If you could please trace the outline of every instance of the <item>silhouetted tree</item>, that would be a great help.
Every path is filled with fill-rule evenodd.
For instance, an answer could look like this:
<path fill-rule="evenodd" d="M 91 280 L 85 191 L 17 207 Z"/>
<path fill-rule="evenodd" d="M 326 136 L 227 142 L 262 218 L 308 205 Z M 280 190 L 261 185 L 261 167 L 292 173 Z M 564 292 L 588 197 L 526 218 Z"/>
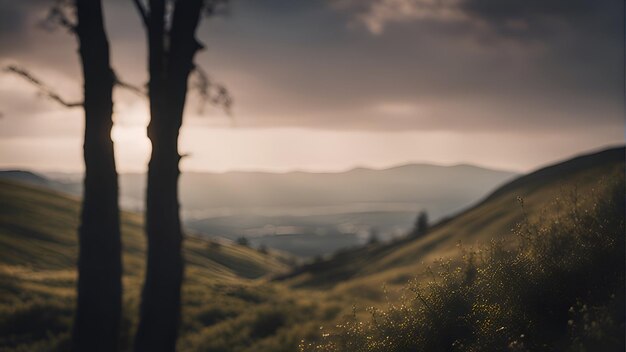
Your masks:
<path fill-rule="evenodd" d="M 412 232 L 412 236 L 417 237 L 423 236 L 424 235 L 428 232 L 429 228 L 429 224 L 428 215 L 426 211 L 421 211 L 417 216 L 413 231 Z"/>
<path fill-rule="evenodd" d="M 84 95 L 85 123 L 84 153 L 85 167 L 83 202 L 79 232 L 80 244 L 78 290 L 78 303 L 73 333 L 73 348 L 78 351 L 114 351 L 118 349 L 118 345 L 122 298 L 122 282 L 121 242 L 118 197 L 118 184 L 111 133 L 113 124 L 112 117 L 112 91 L 116 80 L 109 60 L 109 46 L 104 27 L 101 0 L 75 0 L 77 18 L 76 29 L 84 79 Z"/>
<path fill-rule="evenodd" d="M 175 351 L 180 317 L 181 286 L 184 272 L 182 252 L 183 235 L 180 222 L 178 196 L 179 162 L 181 158 L 178 149 L 178 138 L 183 119 L 183 113 L 188 90 L 188 80 L 194 69 L 201 77 L 198 89 L 203 97 L 226 106 L 230 105 L 230 99 L 223 88 L 218 87 L 211 98 L 209 82 L 194 63 L 195 54 L 204 47 L 194 36 L 202 13 L 213 14 L 223 0 L 148 0 L 146 4 L 140 0 L 133 0 L 147 30 L 148 46 L 148 65 L 149 77 L 148 90 L 151 118 L 148 127 L 148 136 L 151 142 L 152 150 L 148 169 L 146 215 L 146 230 L 148 242 L 147 270 L 142 295 L 139 324 L 135 340 L 135 351 Z"/>
<path fill-rule="evenodd" d="M 245 236 L 241 236 L 236 239 L 236 243 L 243 246 L 249 246 L 249 241 Z"/>
<path fill-rule="evenodd" d="M 377 244 L 380 242 L 379 233 L 378 229 L 375 227 L 373 227 L 369 232 L 368 244 Z"/>
<path fill-rule="evenodd" d="M 73 351 L 119 351 L 119 336 L 122 302 L 122 282 L 121 242 L 118 197 L 118 184 L 111 133 L 112 127 L 112 91 L 116 81 L 109 59 L 109 45 L 104 27 L 101 0 L 57 0 L 53 5 L 46 20 L 47 24 L 60 25 L 76 35 L 79 45 L 79 52 L 84 82 L 84 100 L 80 102 L 69 102 L 24 69 L 14 66 L 7 67 L 7 71 L 18 74 L 39 88 L 43 95 L 66 107 L 83 107 L 85 113 L 84 156 L 85 168 L 83 197 L 79 230 L 79 244 L 77 304 L 72 334 L 71 347 Z"/>

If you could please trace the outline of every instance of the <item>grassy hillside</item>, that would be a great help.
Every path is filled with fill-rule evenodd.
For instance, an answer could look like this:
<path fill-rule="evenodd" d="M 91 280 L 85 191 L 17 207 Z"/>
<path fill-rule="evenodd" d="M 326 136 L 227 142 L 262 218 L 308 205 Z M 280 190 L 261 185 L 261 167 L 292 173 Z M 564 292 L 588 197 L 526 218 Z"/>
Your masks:
<path fill-rule="evenodd" d="M 78 224 L 79 202 L 75 199 L 40 188 L 32 187 L 8 181 L 0 181 L 0 197 L 2 201 L 0 208 L 0 263 L 5 266 L 26 266 L 33 270 L 64 270 L 74 266 L 77 258 L 77 240 L 76 231 Z M 202 268 L 209 275 L 224 279 L 243 277 L 250 278 L 257 278 L 267 274 L 284 270 L 286 266 L 278 257 L 264 254 L 250 248 L 225 243 L 220 244 L 195 237 L 189 236 L 185 244 L 185 255 L 189 270 L 193 271 Z M 139 275 L 143 270 L 145 243 L 142 231 L 142 218 L 139 214 L 122 213 L 122 226 L 124 250 L 124 263 L 127 275 Z"/>
<path fill-rule="evenodd" d="M 371 287 L 379 287 L 383 282 L 388 286 L 401 285 L 419 273 L 424 273 L 425 263 L 429 264 L 439 258 L 459 257 L 458 245 L 469 246 L 487 243 L 493 239 L 505 239 L 510 237 L 515 225 L 525 217 L 532 221 L 553 215 L 562 205 L 558 203 L 565 198 L 575 198 L 593 193 L 599 182 L 603 180 L 623 179 L 625 152 L 623 147 L 582 156 L 544 168 L 519 178 L 501 187 L 475 206 L 433 227 L 427 235 L 418 239 L 405 239 L 390 244 L 370 246 L 353 251 L 345 251 L 336 255 L 330 260 L 312 264 L 301 268 L 288 275 L 279 277 L 288 281 L 292 286 L 315 288 L 337 286 L 336 291 L 356 294 L 367 298 L 373 295 Z"/>
<path fill-rule="evenodd" d="M 620 352 L 625 350 L 624 329 L 625 198 L 623 177 L 599 183 L 595 194 L 586 193 L 562 202 L 559 216 L 533 221 L 525 219 L 515 231 L 513 240 L 497 241 L 472 251 L 464 251 L 462 261 L 440 260 L 427 281 L 416 280 L 407 285 L 403 298 L 388 303 L 384 309 L 369 308 L 370 318 L 354 316 L 323 332 L 312 342 L 301 343 L 301 351 L 330 352 L 352 351 L 367 352 L 436 351 L 523 351 Z"/>
<path fill-rule="evenodd" d="M 8 181 L 0 181 L 0 293 L 0 350 L 32 351 L 65 350 L 74 308 L 77 248 L 76 233 L 79 205 L 77 200 L 53 192 Z M 262 276 L 286 270 L 281 256 L 264 254 L 250 248 L 227 243 L 220 243 L 189 237 L 185 243 L 186 277 L 184 288 L 184 333 L 180 343 L 188 346 L 187 350 L 193 350 L 191 340 L 211 339 L 212 333 L 206 330 L 198 336 L 197 330 L 206 329 L 219 322 L 235 325 L 241 319 L 254 321 L 272 313 L 267 307 L 274 300 L 288 299 L 286 295 L 276 293 L 279 287 L 263 286 Z M 144 263 L 145 244 L 143 238 L 141 216 L 124 212 L 122 223 L 124 251 L 125 325 L 124 340 L 127 347 L 134 327 Z M 270 337 L 275 331 L 268 331 L 263 337 Z M 250 338 L 242 333 L 242 338 Z"/>
<path fill-rule="evenodd" d="M 331 260 L 318 262 L 284 275 L 284 258 L 275 253 L 267 255 L 250 248 L 191 237 L 186 241 L 185 252 L 187 263 L 183 294 L 183 315 L 179 351 L 294 352 L 302 340 L 311 341 L 319 337 L 321 326 L 334 327 L 352 314 L 353 307 L 392 305 L 408 292 L 405 287 L 410 278 L 422 283 L 438 275 L 437 270 L 428 268 L 438 258 L 447 258 L 460 265 L 463 253 L 456 244 L 479 246 L 495 238 L 500 239 L 505 250 L 514 242 L 512 230 L 520 220 L 542 223 L 544 217 L 557 225 L 568 207 L 584 212 L 594 207 L 589 202 L 603 180 L 609 183 L 624 183 L 624 148 L 619 148 L 575 159 L 537 171 L 503 186 L 477 205 L 433 227 L 427 235 L 418 239 L 404 239 L 388 244 L 373 245 L 336 254 Z M 0 351 L 63 351 L 67 349 L 75 296 L 76 231 L 79 207 L 77 200 L 44 189 L 0 180 L 0 339 Z M 141 216 L 124 212 L 123 223 L 125 277 L 124 324 L 122 345 L 129 349 L 136 322 L 145 251 Z M 456 297 L 437 294 L 427 299 L 446 307 L 437 297 Z M 481 284 L 473 292 L 491 292 Z M 368 341 L 371 331 L 364 330 L 363 341 Z M 279 281 L 267 281 L 268 276 L 281 277 Z M 543 279 L 541 266 L 537 266 L 536 274 Z M 357 318 L 362 319 L 363 309 L 358 309 Z M 448 286 L 442 286 L 440 293 L 448 292 Z"/>

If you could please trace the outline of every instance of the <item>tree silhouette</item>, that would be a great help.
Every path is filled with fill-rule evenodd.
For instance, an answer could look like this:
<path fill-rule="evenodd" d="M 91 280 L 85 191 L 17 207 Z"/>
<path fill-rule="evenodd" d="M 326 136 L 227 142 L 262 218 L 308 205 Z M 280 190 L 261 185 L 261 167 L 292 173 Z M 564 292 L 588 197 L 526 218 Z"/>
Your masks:
<path fill-rule="evenodd" d="M 77 21 L 75 31 L 79 41 L 79 49 L 84 79 L 84 94 L 85 126 L 84 150 L 85 170 L 83 202 L 79 232 L 80 244 L 78 290 L 78 303 L 73 332 L 73 349 L 77 351 L 114 351 L 118 349 L 119 332 L 122 300 L 122 282 L 121 241 L 118 199 L 118 184 L 111 133 L 113 123 L 112 118 L 112 91 L 116 81 L 109 59 L 109 46 L 104 27 L 101 0 L 75 0 Z"/>
<path fill-rule="evenodd" d="M 421 211 L 417 216 L 413 231 L 412 232 L 412 236 L 416 237 L 420 237 L 424 235 L 428 232 L 429 228 L 429 224 L 428 215 L 426 211 Z"/>
<path fill-rule="evenodd" d="M 79 243 L 77 304 L 70 348 L 75 351 L 119 351 L 119 336 L 122 302 L 122 282 L 121 242 L 118 200 L 118 184 L 111 133 L 112 127 L 112 90 L 117 81 L 110 64 L 108 39 L 104 28 L 101 0 L 56 0 L 51 8 L 45 23 L 54 26 L 60 26 L 75 34 L 78 41 L 84 84 L 84 98 L 82 102 L 68 101 L 50 87 L 26 70 L 17 66 L 9 66 L 5 70 L 20 76 L 37 87 L 42 95 L 68 108 L 83 107 L 85 114 L 85 129 L 83 150 L 85 166 L 84 187 L 79 230 Z"/>
<path fill-rule="evenodd" d="M 244 246 L 249 246 L 250 243 L 249 242 L 248 238 L 244 236 L 240 236 L 242 237 L 238 237 L 235 242 L 239 245 Z"/>
<path fill-rule="evenodd" d="M 75 351 L 119 351 L 119 336 L 122 302 L 122 282 L 121 242 L 118 197 L 118 184 L 111 133 L 112 127 L 112 90 L 117 81 L 110 64 L 108 39 L 104 27 L 101 0 L 56 0 L 51 8 L 44 23 L 54 26 L 60 26 L 75 34 L 78 41 L 84 84 L 84 98 L 82 102 L 68 101 L 50 87 L 26 70 L 17 66 L 8 66 L 5 71 L 17 74 L 37 87 L 42 95 L 68 108 L 83 107 L 85 114 L 85 129 L 83 150 L 85 166 L 84 187 L 79 230 L 79 245 L 77 303 L 70 348 Z"/>
<path fill-rule="evenodd" d="M 371 244 L 378 244 L 380 241 L 378 228 L 374 227 L 370 229 L 369 233 L 368 242 L 366 243 Z"/>
<path fill-rule="evenodd" d="M 134 346 L 136 351 L 174 351 L 177 339 L 180 316 L 181 287 L 183 278 L 184 264 L 182 253 L 183 236 L 179 213 L 178 193 L 179 163 L 181 156 L 178 150 L 178 138 L 183 119 L 183 113 L 188 90 L 189 75 L 196 71 L 201 78 L 198 88 L 202 97 L 214 103 L 227 107 L 232 103 L 224 87 L 211 86 L 210 82 L 194 63 L 195 54 L 204 47 L 194 36 L 202 14 L 213 14 L 223 0 L 206 1 L 202 0 L 150 0 L 145 3 L 140 0 L 133 0 L 146 29 L 148 40 L 148 66 L 149 76 L 148 91 L 151 118 L 148 127 L 148 136 L 151 142 L 152 149 L 148 170 L 146 212 L 146 231 L 148 242 L 147 266 L 140 311 L 140 319 Z"/>

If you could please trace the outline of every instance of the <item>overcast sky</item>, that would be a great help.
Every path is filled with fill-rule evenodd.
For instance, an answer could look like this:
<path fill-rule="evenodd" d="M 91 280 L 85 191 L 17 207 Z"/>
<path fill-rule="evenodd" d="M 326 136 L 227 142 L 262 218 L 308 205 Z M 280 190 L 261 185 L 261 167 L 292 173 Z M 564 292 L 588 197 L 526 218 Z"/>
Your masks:
<path fill-rule="evenodd" d="M 189 98 L 180 150 L 191 155 L 182 164 L 183 170 L 225 171 L 235 169 L 342 171 L 356 166 L 382 167 L 410 162 L 465 163 L 523 171 L 585 151 L 624 142 L 623 79 L 623 0 L 233 0 L 227 16 L 205 19 L 198 35 L 208 48 L 196 60 L 211 74 L 211 78 L 227 85 L 235 100 L 232 119 L 214 108 L 201 112 L 193 95 Z M 81 171 L 82 111 L 65 109 L 38 97 L 33 87 L 12 75 L 0 74 L 0 167 L 63 171 Z M 0 63 L 22 65 L 60 91 L 69 100 L 81 100 L 81 82 L 75 39 L 61 29 L 49 32 L 40 23 L 51 0 L 0 0 Z M 142 86 L 147 81 L 144 32 L 130 0 L 104 0 L 115 71 L 126 80 Z M 144 171 L 149 147 L 144 131 L 148 118 L 145 100 L 119 89 L 116 94 L 114 138 L 120 171 Z"/>

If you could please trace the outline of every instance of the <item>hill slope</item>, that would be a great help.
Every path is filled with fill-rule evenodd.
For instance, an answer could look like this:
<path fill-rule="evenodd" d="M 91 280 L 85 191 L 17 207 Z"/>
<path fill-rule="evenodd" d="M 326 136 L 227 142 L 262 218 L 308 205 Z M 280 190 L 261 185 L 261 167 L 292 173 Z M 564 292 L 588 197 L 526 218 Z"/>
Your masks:
<path fill-rule="evenodd" d="M 76 232 L 79 209 L 79 200 L 42 188 L 4 180 L 0 184 L 0 351 L 67 351 L 75 299 L 75 292 L 77 247 Z M 225 329 L 236 329 L 250 320 L 263 318 L 269 312 L 266 306 L 283 299 L 284 295 L 276 293 L 273 287 L 265 285 L 266 280 L 252 280 L 286 269 L 285 258 L 276 253 L 265 254 L 250 248 L 225 242 L 214 242 L 188 235 L 184 249 L 186 264 L 185 281 L 183 285 L 183 318 L 180 344 L 187 347 L 180 350 L 189 350 L 203 339 L 218 343 L 251 346 L 253 331 L 226 339 L 215 339 Z M 122 338 L 123 350 L 130 350 L 132 335 L 136 320 L 145 259 L 145 244 L 142 228 L 142 219 L 139 215 L 123 212 L 122 217 L 124 276 L 124 310 Z M 263 336 L 266 340 L 272 338 L 272 332 Z M 247 345 L 237 339 L 246 340 Z"/>
<path fill-rule="evenodd" d="M 405 239 L 390 244 L 366 247 L 358 250 L 339 253 L 329 260 L 305 266 L 288 275 L 279 277 L 278 280 L 287 280 L 296 287 L 326 287 L 338 285 L 342 289 L 359 294 L 360 290 L 366 294 L 366 287 L 378 286 L 384 282 L 388 284 L 401 283 L 423 271 L 423 263 L 430 263 L 439 258 L 449 258 L 459 254 L 457 244 L 461 243 L 465 246 L 485 243 L 495 238 L 505 238 L 517 224 L 526 216 L 532 221 L 542 215 L 542 211 L 552 203 L 559 197 L 574 197 L 591 192 L 602 179 L 624 179 L 625 149 L 620 147 L 582 156 L 538 170 L 515 180 L 499 188 L 478 204 L 452 218 L 445 220 L 434 226 L 426 236 L 416 239 Z M 523 209 L 519 202 L 523 198 Z"/>
<path fill-rule="evenodd" d="M 77 255 L 77 239 L 76 232 L 80 204 L 78 200 L 41 188 L 33 187 L 10 181 L 0 181 L 0 197 L 2 201 L 0 208 L 0 265 L 27 266 L 34 269 L 67 269 L 75 266 Z M 185 256 L 190 269 L 202 268 L 212 275 L 228 278 L 243 277 L 254 278 L 285 269 L 285 265 L 272 256 L 266 255 L 249 248 L 225 243 L 216 245 L 212 242 L 188 235 L 185 248 Z M 139 275 L 143 269 L 145 246 L 142 230 L 142 218 L 138 214 L 122 213 L 122 226 L 124 250 L 124 262 L 127 274 Z"/>
<path fill-rule="evenodd" d="M 343 309 L 349 310 L 350 304 L 339 302 L 336 297 L 327 299 L 324 293 L 301 292 L 264 280 L 263 276 L 285 271 L 284 256 L 274 252 L 267 255 L 253 249 L 224 242 L 215 242 L 189 236 L 185 242 L 186 271 L 183 286 L 183 297 L 181 331 L 178 346 L 179 351 L 287 352 L 296 350 L 303 336 L 311 336 L 319 331 L 319 326 L 329 324 L 331 320 L 341 315 Z M 25 185 L 16 181 L 0 181 L 0 351 L 15 352 L 67 351 L 75 302 L 76 259 L 77 253 L 76 231 L 79 208 L 78 200 L 45 188 Z M 122 351 L 132 351 L 132 338 L 137 322 L 137 316 L 144 263 L 145 246 L 142 230 L 142 218 L 136 214 L 124 212 L 122 216 L 122 229 L 124 249 L 124 304 L 121 343 Z"/>
<path fill-rule="evenodd" d="M 409 278 L 424 277 L 425 264 L 438 257 L 453 257 L 459 253 L 456 242 L 481 243 L 495 237 L 506 238 L 510 228 L 524 216 L 515 197 L 524 197 L 524 210 L 529 218 L 539 217 L 542 209 L 560 195 L 568 194 L 576 186 L 580 194 L 588 194 L 601 178 L 624 181 L 624 148 L 619 148 L 575 159 L 525 176 L 502 187 L 476 206 L 432 228 L 428 235 L 419 239 L 408 239 L 384 245 L 374 245 L 336 255 L 333 259 L 305 267 L 281 278 L 291 286 L 332 289 L 290 289 L 283 284 L 249 279 L 280 272 L 285 266 L 278 257 L 227 243 L 219 244 L 193 237 L 186 241 L 185 252 L 187 267 L 183 293 L 183 316 L 179 351 L 230 351 L 263 352 L 294 351 L 302 339 L 319 334 L 319 326 L 334 326 L 358 304 L 381 305 L 388 299 L 392 303 L 396 293 L 392 290 L 387 298 L 380 285 L 402 287 Z M 48 190 L 7 181 L 0 181 L 0 317 L 0 351 L 56 351 L 67 350 L 75 296 L 76 229 L 79 206 L 78 200 Z M 122 340 L 123 350 L 129 350 L 136 319 L 145 252 L 141 219 L 137 214 L 123 213 L 123 222 L 125 275 L 124 326 Z"/>

